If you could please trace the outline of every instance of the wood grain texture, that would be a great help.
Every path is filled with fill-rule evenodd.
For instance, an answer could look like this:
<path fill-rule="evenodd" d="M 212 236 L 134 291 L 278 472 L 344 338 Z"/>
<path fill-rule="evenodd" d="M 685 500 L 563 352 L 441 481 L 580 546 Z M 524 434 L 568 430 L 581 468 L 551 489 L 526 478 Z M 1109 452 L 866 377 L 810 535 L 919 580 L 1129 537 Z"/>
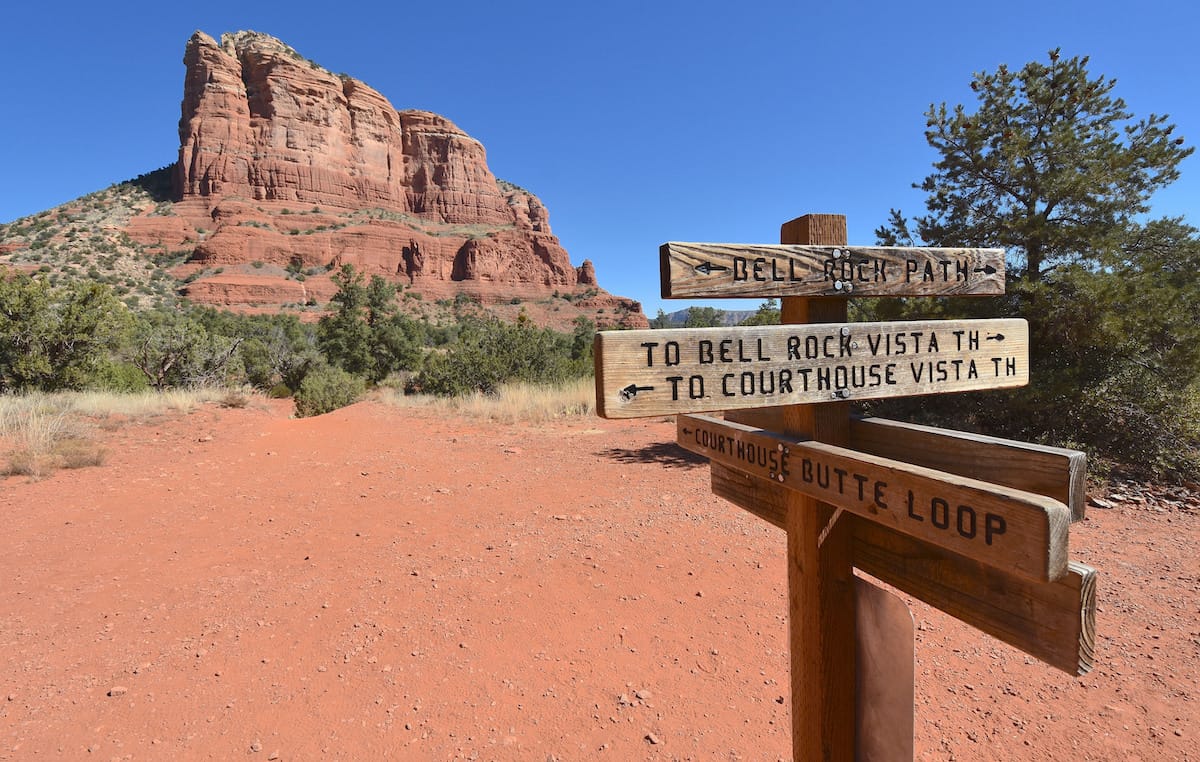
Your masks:
<path fill-rule="evenodd" d="M 1086 454 L 1080 451 L 1041 445 L 878 418 L 863 418 L 850 421 L 850 449 L 979 479 L 1052 498 L 1067 505 L 1073 522 L 1084 519 L 1086 500 Z"/>
<path fill-rule="evenodd" d="M 1086 502 L 1086 454 L 1080 451 L 872 417 L 852 418 L 849 423 L 848 447 L 853 450 L 960 475 L 1050 497 L 1067 505 L 1073 523 L 1084 518 Z M 783 426 L 781 406 L 731 411 L 725 419 L 772 431 L 781 431 Z"/>
<path fill-rule="evenodd" d="M 851 558 L 851 524 L 838 520 L 841 514 L 835 508 L 796 491 L 785 499 L 787 542 L 789 647 L 793 742 L 793 759 L 849 762 L 855 758 L 856 644 L 855 580 Z M 817 441 L 844 444 L 847 436 L 848 406 L 844 401 L 807 405 L 792 405 L 784 408 L 784 432 L 793 435 L 805 435 Z M 802 216 L 781 225 L 781 244 L 846 245 L 846 217 L 822 214 Z M 781 307 L 782 323 L 844 323 L 847 318 L 845 298 L 816 298 L 784 297 Z"/>
<path fill-rule="evenodd" d="M 873 576 L 1068 674 L 1083 675 L 1092 669 L 1094 657 L 1097 572 L 1084 564 L 1068 562 L 1065 574 L 1055 582 L 1039 582 L 995 568 L 904 535 L 884 526 L 853 517 L 854 564 Z M 713 492 L 776 526 L 785 528 L 788 492 L 778 484 L 714 463 L 712 467 Z"/>
<path fill-rule="evenodd" d="M 914 620 L 906 602 L 894 593 L 857 575 L 855 579 L 856 631 L 856 758 L 873 762 L 914 762 L 915 644 Z"/>
<path fill-rule="evenodd" d="M 883 296 L 971 296 L 1004 294 L 1004 249 L 903 247 L 868 247 L 667 242 L 659 248 L 662 298 L 755 298 L 801 296 L 876 297 Z"/>
<path fill-rule="evenodd" d="M 908 396 L 1015 387 L 1028 384 L 1028 325 L 1023 319 L 880 322 L 624 331 L 599 332 L 594 340 L 598 413 L 606 419 L 848 400 Z M 804 312 L 829 308 L 839 300 L 813 299 Z"/>
<path fill-rule="evenodd" d="M 1057 578 L 1066 571 L 1070 511 L 1062 503 L 1044 496 L 818 442 L 804 441 L 707 416 L 682 414 L 677 420 L 677 443 L 720 464 L 763 478 L 914 537 L 1010 572 L 1046 582 Z"/>
<path fill-rule="evenodd" d="M 1038 583 L 929 546 L 893 532 L 881 532 L 878 526 L 858 521 L 854 522 L 854 562 L 857 567 L 967 623 L 1071 675 L 1084 675 L 1092 668 L 1095 642 L 1095 593 L 1097 574 L 1093 568 L 1071 561 L 1064 576 L 1055 583 Z"/>

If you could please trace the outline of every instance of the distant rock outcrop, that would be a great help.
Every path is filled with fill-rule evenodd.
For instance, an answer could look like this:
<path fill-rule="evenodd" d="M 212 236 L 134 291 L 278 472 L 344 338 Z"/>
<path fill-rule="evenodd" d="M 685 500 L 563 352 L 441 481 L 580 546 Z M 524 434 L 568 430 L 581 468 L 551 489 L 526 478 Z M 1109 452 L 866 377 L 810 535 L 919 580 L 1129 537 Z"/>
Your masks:
<path fill-rule="evenodd" d="M 587 314 L 601 324 L 643 328 L 647 323 L 638 303 L 600 290 L 590 261 L 577 268 L 551 231 L 545 206 L 532 193 L 496 179 L 487 166 L 484 147 L 443 116 L 424 111 L 398 111 L 379 93 L 357 79 L 328 72 L 273 37 L 251 32 L 225 34 L 219 42 L 198 30 L 186 44 L 179 157 L 172 177 L 176 198 L 170 213 L 134 218 L 127 232 L 136 241 L 169 249 L 192 245 L 192 253 L 179 272 L 192 278 L 185 295 L 194 300 L 234 307 L 269 308 L 283 301 L 322 299 L 331 293 L 327 272 L 349 262 L 369 275 L 379 274 L 436 299 L 466 294 L 485 305 L 525 303 L 561 296 L 565 303 L 529 316 L 544 323 L 568 323 L 576 314 Z M 288 281 L 298 273 L 308 273 L 307 283 Z"/>

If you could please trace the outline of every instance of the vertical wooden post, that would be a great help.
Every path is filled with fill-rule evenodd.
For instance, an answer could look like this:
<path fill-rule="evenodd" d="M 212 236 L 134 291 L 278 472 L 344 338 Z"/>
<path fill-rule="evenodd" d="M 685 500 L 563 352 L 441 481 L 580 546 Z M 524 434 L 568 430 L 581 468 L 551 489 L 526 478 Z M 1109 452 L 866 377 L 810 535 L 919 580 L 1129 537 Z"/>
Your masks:
<path fill-rule="evenodd" d="M 794 492 L 789 492 L 787 507 L 788 574 L 793 750 L 794 762 L 852 762 L 855 757 L 855 589 L 851 555 L 850 521 L 841 519 L 834 508 Z M 821 404 L 789 406 L 783 409 L 783 432 L 843 446 L 849 441 L 849 403 L 833 401 Z M 783 224 L 779 241 L 784 244 L 847 245 L 846 218 L 841 215 L 806 215 Z M 782 322 L 786 324 L 847 321 L 847 299 L 786 297 L 782 301 Z"/>

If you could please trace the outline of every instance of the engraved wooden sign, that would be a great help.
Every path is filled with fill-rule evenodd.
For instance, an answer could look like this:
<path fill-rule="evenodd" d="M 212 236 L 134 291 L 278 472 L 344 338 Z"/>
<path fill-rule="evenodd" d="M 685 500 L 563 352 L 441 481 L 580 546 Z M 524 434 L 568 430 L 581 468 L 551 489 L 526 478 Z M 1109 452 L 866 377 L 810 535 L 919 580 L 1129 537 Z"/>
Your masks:
<path fill-rule="evenodd" d="M 1054 498 L 1068 507 L 1073 523 L 1084 519 L 1086 503 L 1086 453 L 1079 451 L 874 417 L 850 418 L 847 447 L 854 450 L 964 476 L 983 478 L 994 483 Z M 756 408 L 728 412 L 726 419 L 765 430 L 778 431 L 782 428 L 782 408 Z M 985 463 L 988 469 L 981 471 L 980 465 Z"/>
<path fill-rule="evenodd" d="M 757 326 L 749 327 L 598 332 L 594 344 L 598 414 L 608 419 L 832 401 L 905 396 L 1024 386 L 1028 381 L 1028 326 L 1023 319 L 997 319 Z"/>
<path fill-rule="evenodd" d="M 1082 675 L 1092 670 L 1094 659 L 1097 572 L 1090 567 L 1070 560 L 1066 574 L 1054 582 L 1036 581 L 936 547 L 876 523 L 855 517 L 853 557 L 855 567 L 1069 674 Z M 713 492 L 782 529 L 786 523 L 785 488 L 779 484 L 713 462 Z"/>
<path fill-rule="evenodd" d="M 1066 572 L 1069 508 L 1047 497 L 818 442 L 800 441 L 744 425 L 700 415 L 680 415 L 677 420 L 677 442 L 686 449 L 709 457 L 713 462 L 769 480 L 905 534 L 1010 573 L 1042 581 L 1054 581 Z"/>
<path fill-rule="evenodd" d="M 779 245 L 668 243 L 659 248 L 663 298 L 782 298 L 780 326 L 598 333 L 594 342 L 598 414 L 609 419 L 677 414 L 677 443 L 711 459 L 713 492 L 786 530 L 793 760 L 908 759 L 912 754 L 912 623 L 903 605 L 862 581 L 857 568 L 1074 675 L 1091 669 L 1095 642 L 1095 570 L 1067 560 L 1068 524 L 1083 517 L 1085 459 L 1082 453 L 878 419 L 851 420 L 847 401 L 1017 387 L 1029 383 L 1029 334 L 1024 319 L 847 323 L 847 297 L 1001 295 L 1005 290 L 1004 251 L 992 249 L 847 246 L 846 219 L 840 215 L 805 215 L 782 224 Z M 726 410 L 725 419 L 694 414 Z"/>
<path fill-rule="evenodd" d="M 1003 294 L 1005 286 L 1004 249 L 994 248 L 956 248 L 722 244 L 669 242 L 660 246 L 660 269 L 663 298 L 753 298 L 799 296 L 962 296 Z"/>

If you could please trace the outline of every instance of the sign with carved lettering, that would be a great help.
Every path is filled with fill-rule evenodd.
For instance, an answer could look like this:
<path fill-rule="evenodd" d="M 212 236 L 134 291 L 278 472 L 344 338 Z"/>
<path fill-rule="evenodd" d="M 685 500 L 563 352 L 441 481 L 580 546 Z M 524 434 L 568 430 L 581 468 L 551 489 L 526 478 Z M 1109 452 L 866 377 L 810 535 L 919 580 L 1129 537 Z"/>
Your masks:
<path fill-rule="evenodd" d="M 758 326 L 753 327 L 612 331 L 598 333 L 595 340 L 597 412 L 605 418 L 626 418 L 850 399 L 883 398 L 1023 386 L 1028 383 L 1028 326 L 1023 319 L 998 319 Z"/>
<path fill-rule="evenodd" d="M 1068 524 L 1083 517 L 1085 462 L 1081 453 L 878 419 L 850 420 L 848 400 L 925 395 L 1023 386 L 1029 382 L 1029 326 L 1021 319 L 845 323 L 848 297 L 981 296 L 1005 293 L 1005 262 L 1003 249 L 847 246 L 845 217 L 838 215 L 804 215 L 780 226 L 781 245 L 668 242 L 660 247 L 661 294 L 665 298 L 783 298 L 781 326 L 600 332 L 594 342 L 597 414 L 609 419 L 676 414 L 678 445 L 710 458 L 713 491 L 787 531 L 793 755 L 796 759 L 868 757 L 893 762 L 912 759 L 912 620 L 903 604 L 854 574 L 855 566 L 1073 675 L 1091 670 L 1095 644 L 1095 569 L 1067 561 Z M 726 410 L 724 419 L 696 413 Z"/>
<path fill-rule="evenodd" d="M 766 479 L 905 534 L 1007 572 L 1042 581 L 1054 581 L 1066 573 L 1070 509 L 1052 498 L 867 454 L 824 443 L 792 439 L 755 428 L 706 416 L 680 415 L 677 420 L 677 442 L 682 447 L 728 467 Z"/>
<path fill-rule="evenodd" d="M 669 242 L 660 247 L 662 298 L 755 298 L 797 296 L 962 296 L 1003 294 L 1005 286 L 1004 249 L 972 248 L 884 247 L 726 244 Z"/>
<path fill-rule="evenodd" d="M 1071 675 L 1084 675 L 1092 669 L 1095 652 L 1095 622 L 1097 571 L 1085 565 L 1069 560 L 1066 575 L 1051 583 L 1012 574 L 892 530 L 881 524 L 856 518 L 854 526 L 854 565 L 873 576 Z M 781 528 L 786 527 L 786 489 L 777 483 L 713 462 L 713 493 Z"/>

